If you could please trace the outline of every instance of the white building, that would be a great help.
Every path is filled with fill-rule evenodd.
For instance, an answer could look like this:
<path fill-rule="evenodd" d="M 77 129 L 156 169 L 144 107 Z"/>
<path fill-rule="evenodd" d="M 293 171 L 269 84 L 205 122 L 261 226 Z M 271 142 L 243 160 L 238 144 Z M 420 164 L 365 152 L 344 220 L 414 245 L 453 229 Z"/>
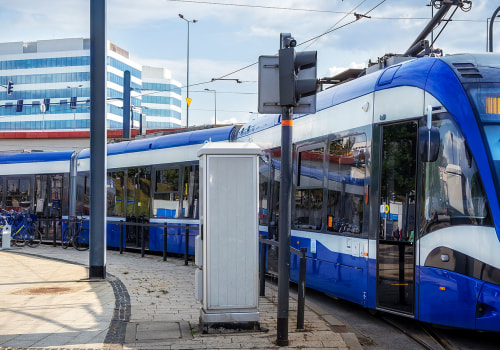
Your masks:
<path fill-rule="evenodd" d="M 6 86 L 12 81 L 14 90 L 9 95 L 6 89 L 0 89 L 0 135 L 4 140 L 10 133 L 29 135 L 49 134 L 57 139 L 57 134 L 66 134 L 88 133 L 90 126 L 90 39 L 78 38 L 71 39 L 43 40 L 32 42 L 22 42 L 0 43 L 0 84 Z M 171 74 L 167 69 L 144 66 L 131 60 L 127 51 L 113 44 L 108 41 L 107 68 L 107 130 L 122 129 L 123 123 L 123 72 L 128 69 L 131 74 L 131 85 L 132 127 L 139 128 L 141 114 L 145 114 L 146 129 L 176 128 L 181 126 L 181 83 L 171 79 Z"/>

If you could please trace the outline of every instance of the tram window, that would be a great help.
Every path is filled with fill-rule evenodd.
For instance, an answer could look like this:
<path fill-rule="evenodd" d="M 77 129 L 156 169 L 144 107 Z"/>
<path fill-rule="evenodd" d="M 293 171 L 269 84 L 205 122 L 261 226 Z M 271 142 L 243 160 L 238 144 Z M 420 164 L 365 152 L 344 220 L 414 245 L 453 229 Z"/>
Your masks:
<path fill-rule="evenodd" d="M 79 173 L 77 179 L 77 196 L 76 215 L 89 215 L 90 201 L 90 186 L 88 173 Z"/>
<path fill-rule="evenodd" d="M 153 199 L 153 214 L 155 217 L 170 218 L 177 218 L 180 214 L 180 205 L 179 184 L 180 168 L 172 168 L 171 169 L 159 170 L 156 171 L 156 178 L 155 191 Z"/>
<path fill-rule="evenodd" d="M 316 230 L 321 230 L 322 218 L 323 196 L 323 179 L 324 173 L 323 169 L 324 147 L 319 147 L 312 149 L 299 151 L 298 182 L 295 194 L 295 201 L 294 224 L 296 228 Z"/>
<path fill-rule="evenodd" d="M 34 210 L 40 217 L 60 217 L 62 213 L 64 201 L 63 200 L 63 175 L 35 175 L 34 192 Z"/>
<path fill-rule="evenodd" d="M 150 168 L 130 168 L 127 170 L 126 195 L 127 199 L 126 208 L 126 215 L 137 216 L 144 216 L 149 218 L 150 213 L 149 212 L 150 194 L 151 178 Z"/>
<path fill-rule="evenodd" d="M 13 209 L 18 210 L 21 208 L 30 208 L 31 204 L 31 200 L 30 196 L 31 192 L 30 179 L 22 178 L 16 178 L 14 179 L 8 179 L 7 182 L 6 205 L 7 209 Z"/>
<path fill-rule="evenodd" d="M 182 213 L 183 217 L 190 218 L 195 218 L 195 219 L 199 217 L 199 166 L 185 166 L 184 169 L 183 192 L 182 197 L 183 197 L 182 204 Z"/>
<path fill-rule="evenodd" d="M 124 209 L 124 180 L 125 175 L 124 171 L 117 171 L 108 173 L 107 184 L 107 216 L 116 216 L 123 217 L 125 216 Z"/>
<path fill-rule="evenodd" d="M 261 158 L 259 161 L 259 224 L 264 225 L 268 225 L 269 203 L 269 188 L 271 168 L 271 163 L 270 159 L 265 161 Z"/>
<path fill-rule="evenodd" d="M 358 234 L 362 231 L 364 198 L 365 194 L 364 187 L 364 183 L 366 171 L 366 136 L 363 134 L 346 137 L 332 141 L 329 145 L 328 178 L 327 184 L 328 190 L 327 215 L 327 232 L 350 233 Z"/>
<path fill-rule="evenodd" d="M 440 152 L 436 162 L 424 163 L 424 178 L 422 183 L 424 188 L 423 207 L 421 218 L 421 225 L 422 235 L 444 227 L 467 224 L 472 225 L 491 225 L 491 218 L 486 196 L 475 161 L 462 134 L 457 126 L 447 113 L 434 117 L 432 125 L 438 127 L 440 131 Z"/>

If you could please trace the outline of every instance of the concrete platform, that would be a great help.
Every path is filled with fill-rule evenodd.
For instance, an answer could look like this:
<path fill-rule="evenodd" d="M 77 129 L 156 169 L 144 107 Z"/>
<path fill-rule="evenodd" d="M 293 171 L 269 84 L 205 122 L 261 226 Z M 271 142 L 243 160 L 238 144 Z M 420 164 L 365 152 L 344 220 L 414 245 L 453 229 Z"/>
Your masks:
<path fill-rule="evenodd" d="M 107 251 L 107 280 L 88 280 L 88 252 L 43 245 L 37 248 L 24 247 L 20 249 L 0 251 L 0 349 L 39 348 L 80 349 L 280 349 L 276 344 L 277 293 L 273 285 L 267 284 L 266 296 L 259 299 L 260 324 L 263 331 L 219 329 L 205 334 L 199 332 L 200 306 L 195 298 L 194 283 L 195 266 L 185 266 L 183 260 L 170 258 L 164 263 L 161 257 L 149 256 L 142 258 L 137 254 Z M 289 333 L 290 345 L 282 349 L 362 349 L 354 334 L 345 332 L 338 320 L 323 314 L 317 306 L 305 307 L 305 330 L 295 330 L 296 318 L 296 301 L 290 298 Z"/>

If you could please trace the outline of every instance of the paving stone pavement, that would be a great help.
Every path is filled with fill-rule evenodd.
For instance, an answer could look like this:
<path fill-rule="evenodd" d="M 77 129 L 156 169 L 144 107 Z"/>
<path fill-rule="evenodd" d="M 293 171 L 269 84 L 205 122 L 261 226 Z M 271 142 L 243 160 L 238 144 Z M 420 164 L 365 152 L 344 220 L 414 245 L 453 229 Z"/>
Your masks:
<path fill-rule="evenodd" d="M 88 252 L 43 245 L 37 248 L 26 247 L 0 251 L 0 349 L 166 349 L 281 349 L 276 345 L 277 291 L 273 284 L 266 283 L 266 297 L 259 297 L 260 326 L 268 331 L 241 331 L 217 329 L 203 335 L 198 329 L 200 310 L 200 305 L 195 298 L 194 283 L 195 265 L 184 266 L 184 260 L 169 257 L 165 263 L 161 257 L 147 255 L 143 258 L 138 254 L 125 252 L 121 255 L 115 251 L 107 251 L 106 267 L 108 276 L 106 280 L 88 281 Z M 289 346 L 282 349 L 362 349 L 355 334 L 342 331 L 341 323 L 332 316 L 323 314 L 317 306 L 306 303 L 304 331 L 295 330 L 297 301 L 290 297 L 289 326 Z"/>

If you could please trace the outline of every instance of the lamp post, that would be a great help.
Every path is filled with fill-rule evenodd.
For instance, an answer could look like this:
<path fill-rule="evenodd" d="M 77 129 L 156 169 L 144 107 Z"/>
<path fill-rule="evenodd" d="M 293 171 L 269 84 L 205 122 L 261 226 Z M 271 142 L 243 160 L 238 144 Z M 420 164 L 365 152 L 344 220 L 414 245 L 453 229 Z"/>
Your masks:
<path fill-rule="evenodd" d="M 83 87 L 83 84 L 81 84 L 75 87 L 67 86 L 68 89 L 75 89 L 75 93 L 74 95 L 76 99 L 77 95 L 77 89 Z M 76 107 L 75 105 L 74 112 L 74 122 L 73 129 L 76 129 Z M 71 95 L 70 97 L 72 97 Z M 71 109 L 71 106 L 70 107 Z"/>
<path fill-rule="evenodd" d="M 189 24 L 191 23 L 195 23 L 198 21 L 194 19 L 190 20 L 186 19 L 182 14 L 178 14 L 179 17 L 185 21 L 186 21 L 187 25 L 187 63 L 186 92 L 186 102 L 187 100 L 186 109 L 186 127 L 190 126 L 189 125 L 189 73 Z"/>
<path fill-rule="evenodd" d="M 214 125 L 218 125 L 216 123 L 216 90 L 209 89 L 205 88 L 204 90 L 208 92 L 213 92 L 214 94 Z"/>

